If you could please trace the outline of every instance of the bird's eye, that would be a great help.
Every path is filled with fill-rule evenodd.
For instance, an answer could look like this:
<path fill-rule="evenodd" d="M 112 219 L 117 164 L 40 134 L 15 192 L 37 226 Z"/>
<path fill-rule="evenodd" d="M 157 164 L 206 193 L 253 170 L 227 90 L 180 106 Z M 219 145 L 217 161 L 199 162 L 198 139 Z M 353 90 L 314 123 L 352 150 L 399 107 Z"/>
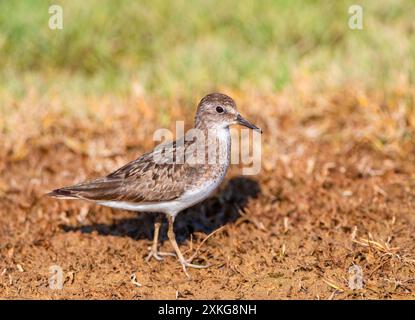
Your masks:
<path fill-rule="evenodd" d="M 224 109 L 222 107 L 218 106 L 216 108 L 217 113 L 223 113 L 224 111 Z"/>

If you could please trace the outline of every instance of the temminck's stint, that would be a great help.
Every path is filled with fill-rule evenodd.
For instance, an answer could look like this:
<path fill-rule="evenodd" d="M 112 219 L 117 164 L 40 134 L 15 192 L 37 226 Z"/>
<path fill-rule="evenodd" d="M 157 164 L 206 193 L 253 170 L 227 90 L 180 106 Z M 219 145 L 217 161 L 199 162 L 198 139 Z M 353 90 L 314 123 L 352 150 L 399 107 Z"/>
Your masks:
<path fill-rule="evenodd" d="M 220 185 L 224 178 L 230 163 L 231 147 L 231 139 L 229 126 L 233 124 L 240 124 L 260 132 L 260 129 L 246 120 L 238 113 L 234 100 L 225 94 L 213 93 L 204 97 L 200 102 L 197 109 L 195 120 L 195 128 L 188 132 L 192 132 L 192 139 L 181 139 L 157 147 L 151 152 L 145 154 L 110 174 L 104 177 L 55 190 L 48 194 L 53 197 L 65 199 L 79 199 L 91 201 L 101 205 L 119 209 L 147 212 L 164 213 L 168 220 L 168 237 L 187 276 L 187 267 L 200 268 L 207 267 L 193 264 L 183 256 L 176 241 L 173 226 L 176 215 L 183 210 L 192 206 L 204 200 Z M 148 259 L 152 257 L 161 260 L 161 256 L 170 254 L 158 252 L 158 238 L 161 221 L 156 218 L 153 244 Z"/>

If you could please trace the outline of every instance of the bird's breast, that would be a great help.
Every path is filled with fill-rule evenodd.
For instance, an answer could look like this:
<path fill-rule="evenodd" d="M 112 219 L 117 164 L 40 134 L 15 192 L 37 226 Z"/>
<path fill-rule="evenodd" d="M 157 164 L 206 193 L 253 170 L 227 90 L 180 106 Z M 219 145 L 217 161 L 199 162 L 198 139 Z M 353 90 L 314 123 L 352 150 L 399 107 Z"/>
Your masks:
<path fill-rule="evenodd" d="M 204 181 L 201 179 L 186 191 L 178 200 L 183 203 L 185 207 L 189 207 L 194 205 L 204 200 L 210 196 L 219 186 L 223 180 L 226 174 L 227 167 L 220 167 L 216 168 L 216 174 L 207 176 L 206 175 Z"/>

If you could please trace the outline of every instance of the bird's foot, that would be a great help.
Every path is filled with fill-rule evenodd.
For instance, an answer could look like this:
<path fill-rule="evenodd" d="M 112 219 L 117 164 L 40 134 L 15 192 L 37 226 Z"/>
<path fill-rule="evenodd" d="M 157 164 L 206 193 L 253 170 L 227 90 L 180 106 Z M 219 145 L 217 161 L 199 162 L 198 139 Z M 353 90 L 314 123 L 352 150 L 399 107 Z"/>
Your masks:
<path fill-rule="evenodd" d="M 156 249 L 152 248 L 149 248 L 150 251 L 146 259 L 147 262 L 151 260 L 151 258 L 155 258 L 156 260 L 160 261 L 164 260 L 164 257 L 167 256 L 171 256 L 176 257 L 176 254 L 173 252 L 166 252 L 158 251 L 156 247 Z"/>
<path fill-rule="evenodd" d="M 187 268 L 203 269 L 208 268 L 212 265 L 209 264 L 205 265 L 193 264 L 192 265 L 191 260 L 181 260 L 180 262 L 182 265 L 183 270 L 186 275 L 189 278 L 187 279 L 191 279 L 191 277 L 187 271 Z"/>

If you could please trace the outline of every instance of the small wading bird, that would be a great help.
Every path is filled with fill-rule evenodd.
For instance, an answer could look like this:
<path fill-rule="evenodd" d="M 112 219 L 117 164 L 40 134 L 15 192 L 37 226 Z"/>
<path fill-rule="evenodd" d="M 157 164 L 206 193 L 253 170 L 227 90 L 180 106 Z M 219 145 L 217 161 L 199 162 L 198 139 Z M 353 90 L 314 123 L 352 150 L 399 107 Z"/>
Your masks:
<path fill-rule="evenodd" d="M 187 276 L 187 267 L 198 268 L 204 268 L 209 266 L 192 264 L 190 260 L 186 260 L 182 254 L 176 241 L 173 226 L 175 218 L 178 213 L 206 199 L 222 182 L 229 166 L 231 150 L 231 140 L 229 126 L 233 124 L 239 124 L 263 133 L 260 129 L 246 120 L 238 113 L 234 100 L 225 94 L 213 93 L 204 97 L 199 103 L 195 119 L 195 129 L 202 133 L 204 139 L 196 139 L 181 142 L 177 140 L 165 148 L 158 147 L 110 174 L 101 178 L 54 190 L 47 195 L 61 199 L 81 199 L 114 208 L 142 212 L 164 213 L 168 220 L 168 237 L 176 253 L 158 252 L 158 239 L 161 222 L 160 215 L 156 218 L 153 243 L 147 259 L 153 257 L 158 260 L 162 260 L 162 256 L 170 255 L 177 256 Z M 203 157 L 198 159 L 206 160 L 210 152 L 216 155 L 215 160 L 203 161 L 175 161 L 180 153 L 187 159 L 195 159 L 195 152 L 200 152 L 200 146 L 204 152 Z"/>

